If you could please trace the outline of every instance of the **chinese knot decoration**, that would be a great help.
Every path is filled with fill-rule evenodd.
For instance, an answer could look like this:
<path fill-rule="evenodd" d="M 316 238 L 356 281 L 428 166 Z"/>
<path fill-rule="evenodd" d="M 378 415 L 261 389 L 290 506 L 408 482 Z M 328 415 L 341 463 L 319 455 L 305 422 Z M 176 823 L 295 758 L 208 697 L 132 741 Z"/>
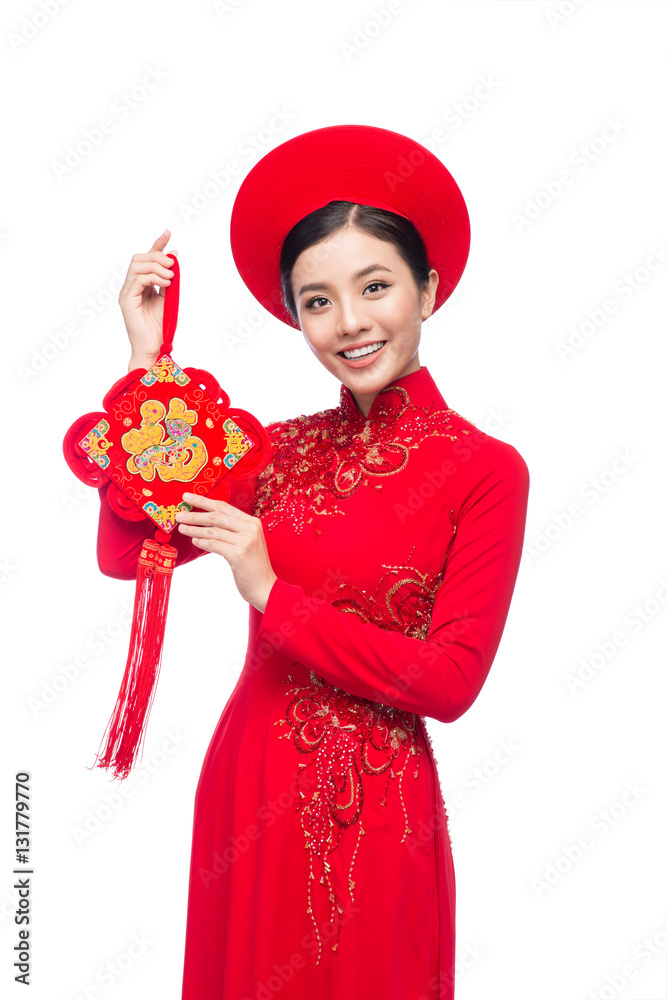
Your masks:
<path fill-rule="evenodd" d="M 245 410 L 230 408 L 229 397 L 209 371 L 193 368 L 180 369 L 171 356 L 178 314 L 180 271 L 176 255 L 168 254 L 173 262 L 173 278 L 164 295 L 163 340 L 160 355 L 150 369 L 134 369 L 114 384 L 103 399 L 104 411 L 87 413 L 72 424 L 63 440 L 64 456 L 73 473 L 87 485 L 106 489 L 110 508 L 127 520 L 148 519 L 154 529 L 154 537 L 145 539 L 139 556 L 129 654 L 116 705 L 105 732 L 106 744 L 96 766 L 113 770 L 115 778 L 127 778 L 140 748 L 160 669 L 170 586 L 178 552 L 170 542 L 177 511 L 193 509 L 182 497 L 184 491 L 226 501 L 230 494 L 228 479 L 245 479 L 256 476 L 269 463 L 271 448 L 267 433 L 259 421 Z"/>

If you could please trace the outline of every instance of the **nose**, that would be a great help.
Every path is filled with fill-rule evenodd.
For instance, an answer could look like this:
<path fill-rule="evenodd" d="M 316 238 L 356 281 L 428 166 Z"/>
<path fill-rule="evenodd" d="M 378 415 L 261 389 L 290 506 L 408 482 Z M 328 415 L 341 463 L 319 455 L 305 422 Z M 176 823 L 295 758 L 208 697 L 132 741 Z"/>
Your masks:
<path fill-rule="evenodd" d="M 343 299 L 339 306 L 337 327 L 339 335 L 354 336 L 366 331 L 370 328 L 370 324 L 364 310 L 362 303 L 348 299 Z"/>

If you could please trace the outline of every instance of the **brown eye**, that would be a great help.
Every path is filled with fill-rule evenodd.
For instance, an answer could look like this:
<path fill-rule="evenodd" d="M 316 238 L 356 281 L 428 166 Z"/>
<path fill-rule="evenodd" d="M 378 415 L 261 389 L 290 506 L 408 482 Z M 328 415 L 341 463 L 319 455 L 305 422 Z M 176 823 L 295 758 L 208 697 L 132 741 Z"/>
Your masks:
<path fill-rule="evenodd" d="M 327 301 L 325 297 L 318 296 L 311 299 L 306 302 L 305 307 L 307 309 L 311 308 L 312 304 L 315 302 Z"/>

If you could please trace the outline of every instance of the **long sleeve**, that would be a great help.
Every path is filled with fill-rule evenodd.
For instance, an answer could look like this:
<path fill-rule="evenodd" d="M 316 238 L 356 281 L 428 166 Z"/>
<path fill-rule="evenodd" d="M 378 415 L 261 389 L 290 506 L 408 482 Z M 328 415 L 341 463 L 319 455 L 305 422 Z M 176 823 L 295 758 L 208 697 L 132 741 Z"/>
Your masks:
<path fill-rule="evenodd" d="M 107 496 L 108 486 L 99 488 L 100 506 L 97 540 L 97 560 L 100 571 L 106 576 L 124 580 L 135 579 L 139 555 L 144 539 L 154 534 L 154 526 L 147 518 L 137 521 L 130 521 L 123 518 L 111 508 Z M 227 502 L 251 514 L 254 497 L 254 479 L 241 480 L 229 480 L 230 494 Z M 210 552 L 194 545 L 191 538 L 176 529 L 171 536 L 170 542 L 178 551 L 176 566 L 187 563 Z"/>
<path fill-rule="evenodd" d="M 490 467 L 473 469 L 474 461 L 462 466 L 450 485 L 455 498 L 456 530 L 433 606 L 426 640 L 384 628 L 338 610 L 329 600 L 310 598 L 301 586 L 277 577 L 270 592 L 257 637 L 350 694 L 445 722 L 455 721 L 472 705 L 484 684 L 503 633 L 522 554 L 530 476 L 523 458 L 514 447 L 503 443 Z"/>

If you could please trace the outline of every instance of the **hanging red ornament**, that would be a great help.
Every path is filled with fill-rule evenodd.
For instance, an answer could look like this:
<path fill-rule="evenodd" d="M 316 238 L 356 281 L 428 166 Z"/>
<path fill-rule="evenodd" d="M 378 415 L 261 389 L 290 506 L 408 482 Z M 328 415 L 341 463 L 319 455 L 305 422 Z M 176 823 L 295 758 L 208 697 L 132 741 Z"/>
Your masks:
<path fill-rule="evenodd" d="M 178 367 L 171 356 L 179 306 L 180 267 L 174 254 L 167 254 L 173 261 L 173 279 L 165 292 L 162 345 L 159 357 L 150 369 L 135 369 L 113 384 L 103 400 L 104 411 L 87 413 L 72 424 L 63 439 L 64 456 L 73 473 L 87 485 L 108 489 L 109 505 L 121 516 L 132 521 L 148 518 L 155 527 L 154 536 L 145 538 L 138 561 L 133 616 L 128 657 L 116 704 L 102 740 L 105 745 L 95 764 L 122 779 L 128 775 L 140 750 L 159 675 L 171 582 L 178 550 L 169 543 L 178 510 L 190 511 L 194 506 L 183 501 L 183 491 L 226 501 L 230 494 L 228 480 L 254 477 L 267 466 L 271 456 L 270 440 L 262 424 L 248 411 L 230 407 L 230 398 L 208 370 Z"/>

